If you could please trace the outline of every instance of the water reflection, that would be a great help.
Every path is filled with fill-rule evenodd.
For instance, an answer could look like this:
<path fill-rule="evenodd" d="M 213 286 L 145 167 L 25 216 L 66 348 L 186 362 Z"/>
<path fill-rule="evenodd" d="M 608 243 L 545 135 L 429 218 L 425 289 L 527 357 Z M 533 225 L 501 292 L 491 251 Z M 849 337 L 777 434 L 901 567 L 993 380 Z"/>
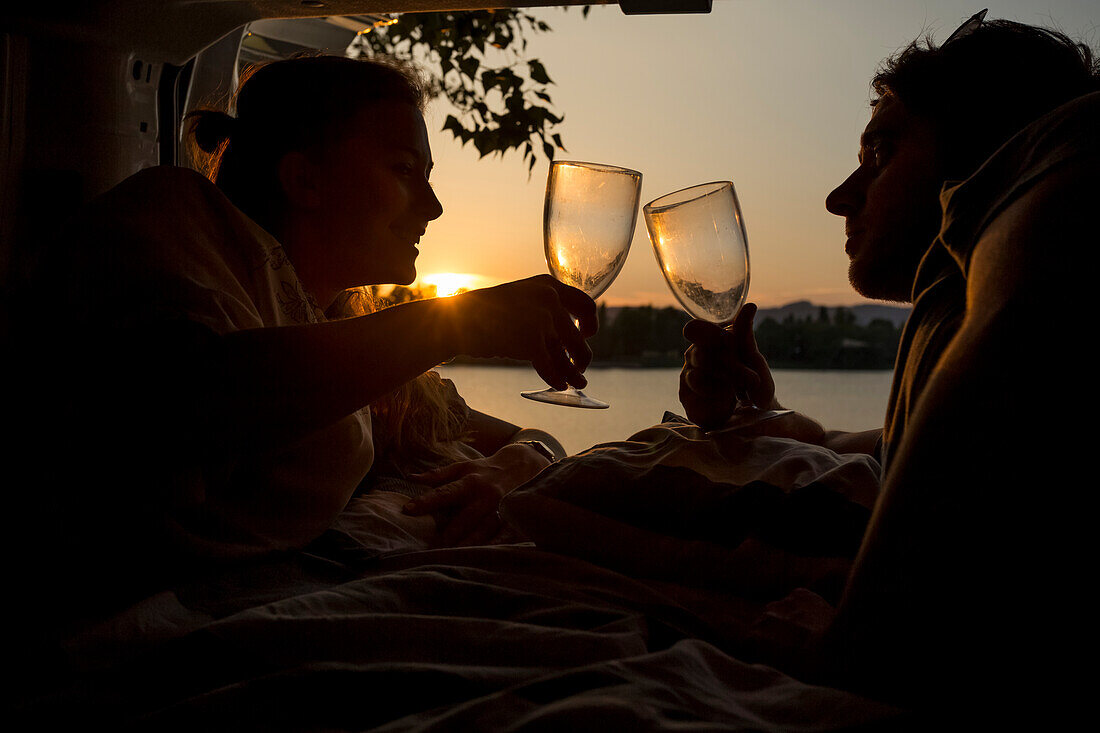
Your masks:
<path fill-rule="evenodd" d="M 592 369 L 590 377 L 600 383 L 601 397 L 612 404 L 608 410 L 581 410 L 554 408 L 519 398 L 518 390 L 530 388 L 534 372 L 528 368 L 445 365 L 438 370 L 444 377 L 452 379 L 471 407 L 517 424 L 546 429 L 558 438 L 571 454 L 599 443 L 625 439 L 634 432 L 660 421 L 665 410 L 683 414 L 677 397 L 679 369 Z M 882 426 L 892 375 L 890 371 L 838 371 L 776 370 L 774 374 L 778 394 L 785 405 L 818 419 L 829 429 L 862 430 Z"/>

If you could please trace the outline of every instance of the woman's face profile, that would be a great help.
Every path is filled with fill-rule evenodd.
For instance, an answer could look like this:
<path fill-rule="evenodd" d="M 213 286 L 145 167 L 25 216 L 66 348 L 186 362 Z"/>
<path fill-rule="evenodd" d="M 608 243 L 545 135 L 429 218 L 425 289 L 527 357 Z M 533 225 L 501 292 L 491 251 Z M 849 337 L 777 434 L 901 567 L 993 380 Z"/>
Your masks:
<path fill-rule="evenodd" d="M 318 251 L 309 255 L 314 261 L 309 269 L 329 288 L 344 289 L 361 285 L 389 283 L 408 284 L 416 279 L 415 260 L 419 253 L 417 246 L 429 222 L 441 216 L 443 210 L 428 181 L 433 164 L 425 124 L 421 113 L 412 105 L 391 101 L 371 103 L 356 115 L 345 136 L 325 143 L 315 160 L 318 185 L 316 204 L 310 211 L 311 225 L 321 236 Z"/>

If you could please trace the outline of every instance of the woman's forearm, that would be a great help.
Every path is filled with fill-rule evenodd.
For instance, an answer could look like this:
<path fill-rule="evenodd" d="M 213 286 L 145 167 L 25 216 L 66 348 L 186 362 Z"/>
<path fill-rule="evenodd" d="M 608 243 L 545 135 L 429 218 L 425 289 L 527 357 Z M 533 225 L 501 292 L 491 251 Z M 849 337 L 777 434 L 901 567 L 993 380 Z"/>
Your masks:
<path fill-rule="evenodd" d="M 223 336 L 218 359 L 221 377 L 214 388 L 209 413 L 213 429 L 231 436 L 245 436 L 249 444 L 285 443 L 329 424 L 361 408 L 457 353 L 449 309 L 444 300 L 425 300 L 400 305 L 361 317 L 319 324 L 240 331 Z"/>
<path fill-rule="evenodd" d="M 524 441 L 538 441 L 544 443 L 550 450 L 553 454 L 556 461 L 566 457 L 568 454 L 566 450 L 558 440 L 551 434 L 543 430 L 535 428 L 523 428 L 513 435 L 510 442 L 514 443 Z"/>
<path fill-rule="evenodd" d="M 520 430 L 520 426 L 470 408 L 467 426 L 470 434 L 470 445 L 485 457 L 491 455 L 508 443 L 512 442 L 513 438 Z"/>
<path fill-rule="evenodd" d="M 568 454 L 556 438 L 543 430 L 532 428 L 524 428 L 498 418 L 470 409 L 469 426 L 473 439 L 470 444 L 484 456 L 490 456 L 506 445 L 520 441 L 535 440 L 543 442 L 553 452 L 555 459 L 562 459 Z"/>
<path fill-rule="evenodd" d="M 462 353 L 474 356 L 505 356 L 529 361 L 551 387 L 584 386 L 583 371 L 592 356 L 583 339 L 596 331 L 595 306 L 585 294 L 544 275 L 452 297 L 410 302 L 357 318 L 317 324 L 239 331 L 217 338 L 206 353 L 166 337 L 161 340 L 162 354 L 142 356 L 149 342 L 133 338 L 129 348 L 136 361 L 152 370 L 167 364 L 174 374 L 165 376 L 185 385 L 171 405 L 196 418 L 201 440 L 210 445 L 283 445 L 352 413 L 436 365 Z"/>

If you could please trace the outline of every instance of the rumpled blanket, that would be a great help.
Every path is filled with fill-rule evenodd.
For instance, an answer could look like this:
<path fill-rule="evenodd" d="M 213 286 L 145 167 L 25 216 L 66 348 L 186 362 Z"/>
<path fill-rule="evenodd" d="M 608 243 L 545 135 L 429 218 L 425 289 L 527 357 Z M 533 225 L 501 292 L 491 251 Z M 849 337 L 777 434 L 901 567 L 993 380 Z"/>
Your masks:
<path fill-rule="evenodd" d="M 777 669 L 738 658 L 737 643 L 752 608 L 716 585 L 690 587 L 674 577 L 656 581 L 524 542 L 483 547 L 426 549 L 431 520 L 401 513 L 402 494 L 381 492 L 356 498 L 329 534 L 300 554 L 234 566 L 148 599 L 66 641 L 56 653 L 52 679 L 39 679 L 7 718 L 17 728 L 104 727 L 111 730 L 344 731 L 546 730 L 775 731 L 897 730 L 912 721 L 905 712 L 838 689 L 809 684 Z M 634 469 L 649 465 L 648 477 L 672 476 L 701 456 L 710 455 L 710 469 L 696 464 L 699 475 L 715 477 L 725 458 L 755 446 L 757 468 L 736 477 L 803 489 L 820 483 L 858 504 L 870 497 L 873 464 L 801 449 L 773 436 L 696 435 L 683 425 L 666 423 L 563 463 L 506 503 L 512 508 L 534 501 L 574 495 L 564 480 L 573 464 L 580 493 L 607 489 L 601 507 L 611 512 L 630 487 L 610 479 L 603 488 L 581 468 L 594 458 Z M 680 485 L 651 480 L 644 501 L 627 502 L 652 533 L 670 526 L 683 533 L 692 514 L 708 508 L 706 482 Z M 663 521 L 656 510 L 660 498 L 688 500 Z M 841 533 L 824 533 L 826 547 L 848 546 Z M 707 531 L 721 543 L 723 522 L 714 520 Z M 766 454 L 781 458 L 775 470 L 763 470 Z M 756 533 L 752 522 L 729 534 Z M 549 530 L 527 518 L 525 524 L 539 533 Z M 574 524 L 577 538 L 592 526 Z"/>
<path fill-rule="evenodd" d="M 501 514 L 540 547 L 574 555 L 633 575 L 766 593 L 771 580 L 782 586 L 782 567 L 763 566 L 746 578 L 743 557 L 751 552 L 755 562 L 762 562 L 760 547 L 771 548 L 765 558 L 852 558 L 858 548 L 879 488 L 879 467 L 874 458 L 863 454 L 841 454 L 783 436 L 783 418 L 760 422 L 747 418 L 718 431 L 707 432 L 667 412 L 664 422 L 633 435 L 627 441 L 603 444 L 551 465 L 530 482 L 507 496 L 501 504 Z"/>

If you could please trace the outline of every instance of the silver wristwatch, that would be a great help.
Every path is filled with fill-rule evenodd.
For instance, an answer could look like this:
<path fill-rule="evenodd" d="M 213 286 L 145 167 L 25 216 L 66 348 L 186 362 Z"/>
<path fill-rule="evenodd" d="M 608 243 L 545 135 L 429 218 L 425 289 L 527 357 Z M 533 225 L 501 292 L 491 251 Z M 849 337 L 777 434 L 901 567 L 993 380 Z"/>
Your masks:
<path fill-rule="evenodd" d="M 521 441 L 516 441 L 516 444 L 529 446 L 542 455 L 551 463 L 553 463 L 557 460 L 553 452 L 544 442 L 536 440 L 523 440 Z"/>

